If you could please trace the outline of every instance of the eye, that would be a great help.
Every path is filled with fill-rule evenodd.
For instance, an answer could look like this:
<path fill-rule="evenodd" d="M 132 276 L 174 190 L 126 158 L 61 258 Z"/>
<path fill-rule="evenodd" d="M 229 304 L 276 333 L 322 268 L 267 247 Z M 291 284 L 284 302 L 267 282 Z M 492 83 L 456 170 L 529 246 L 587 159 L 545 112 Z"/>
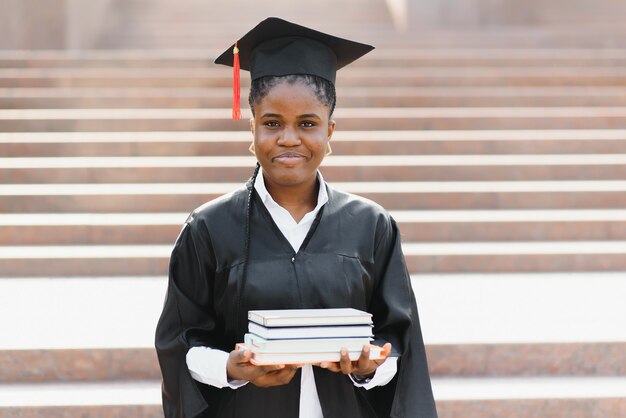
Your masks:
<path fill-rule="evenodd" d="M 270 128 L 274 128 L 280 126 L 278 122 L 276 121 L 267 121 L 263 123 L 263 125 Z"/>
<path fill-rule="evenodd" d="M 315 125 L 315 123 L 310 121 L 303 121 L 302 123 L 301 121 L 301 126 L 307 128 L 314 127 Z"/>

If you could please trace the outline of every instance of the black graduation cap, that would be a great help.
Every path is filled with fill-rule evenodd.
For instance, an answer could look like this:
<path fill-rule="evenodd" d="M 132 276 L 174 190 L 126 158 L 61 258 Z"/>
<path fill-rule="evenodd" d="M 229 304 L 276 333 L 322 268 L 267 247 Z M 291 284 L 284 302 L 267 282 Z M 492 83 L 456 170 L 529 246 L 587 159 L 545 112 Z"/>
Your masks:
<path fill-rule="evenodd" d="M 252 80 L 265 76 L 279 76 L 295 74 L 306 74 L 318 76 L 335 83 L 336 71 L 352 62 L 374 49 L 371 45 L 364 44 L 341 38 L 321 32 L 274 17 L 270 17 L 262 21 L 217 58 L 215 63 L 234 67 L 233 119 L 239 119 L 239 68 L 250 71 Z"/>

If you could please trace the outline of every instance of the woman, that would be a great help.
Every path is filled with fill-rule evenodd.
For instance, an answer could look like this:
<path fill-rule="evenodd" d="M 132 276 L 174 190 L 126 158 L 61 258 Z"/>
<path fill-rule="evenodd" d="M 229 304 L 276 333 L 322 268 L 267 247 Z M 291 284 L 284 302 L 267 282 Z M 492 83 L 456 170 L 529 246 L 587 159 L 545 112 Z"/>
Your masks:
<path fill-rule="evenodd" d="M 250 124 L 254 139 L 251 149 L 259 162 L 251 180 L 239 190 L 208 203 L 190 214 L 172 252 L 166 303 L 156 331 L 156 346 L 163 377 L 163 405 L 166 417 L 270 417 L 274 418 L 385 417 L 436 417 L 417 310 L 401 248 L 398 228 L 388 213 L 375 203 L 336 190 L 324 182 L 318 168 L 330 150 L 330 140 L 336 125 L 332 118 L 335 102 L 335 71 L 374 48 L 325 34 L 275 18 L 266 19 L 237 42 L 237 47 L 224 53 L 215 62 L 250 70 L 252 79 L 249 101 L 253 115 Z M 250 362 L 250 352 L 233 350 L 246 331 L 248 309 L 332 308 L 352 307 L 373 313 L 375 344 L 383 346 L 383 359 L 372 361 L 365 346 L 358 361 L 350 361 L 343 351 L 340 362 L 309 365 L 254 366 Z"/>

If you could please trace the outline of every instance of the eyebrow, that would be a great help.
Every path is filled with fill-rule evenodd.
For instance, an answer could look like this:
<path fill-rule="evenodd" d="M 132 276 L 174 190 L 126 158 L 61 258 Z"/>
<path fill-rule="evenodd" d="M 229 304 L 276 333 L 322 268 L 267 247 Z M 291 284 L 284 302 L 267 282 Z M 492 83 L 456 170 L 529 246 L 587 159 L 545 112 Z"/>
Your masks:
<path fill-rule="evenodd" d="M 270 113 L 266 113 L 261 116 L 263 118 L 280 118 L 281 116 L 280 114 Z"/>
<path fill-rule="evenodd" d="M 298 116 L 298 118 L 316 118 L 321 119 L 318 115 L 314 113 L 309 113 L 311 114 L 303 114 Z"/>
<path fill-rule="evenodd" d="M 311 114 L 305 114 L 299 115 L 296 117 L 300 119 L 309 118 L 316 118 L 321 119 L 318 115 L 314 113 L 309 113 Z M 271 113 L 266 113 L 261 116 L 261 118 L 281 118 L 282 116 L 281 114 Z"/>

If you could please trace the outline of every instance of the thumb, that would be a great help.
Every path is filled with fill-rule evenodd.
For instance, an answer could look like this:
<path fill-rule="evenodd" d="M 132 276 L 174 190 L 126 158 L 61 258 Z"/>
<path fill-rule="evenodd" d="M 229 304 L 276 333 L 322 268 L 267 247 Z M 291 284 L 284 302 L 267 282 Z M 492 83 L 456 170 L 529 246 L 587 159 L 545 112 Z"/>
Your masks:
<path fill-rule="evenodd" d="M 391 352 L 392 347 L 391 343 L 386 343 L 385 345 L 384 343 L 383 349 L 381 354 L 385 357 L 387 357 Z"/>

